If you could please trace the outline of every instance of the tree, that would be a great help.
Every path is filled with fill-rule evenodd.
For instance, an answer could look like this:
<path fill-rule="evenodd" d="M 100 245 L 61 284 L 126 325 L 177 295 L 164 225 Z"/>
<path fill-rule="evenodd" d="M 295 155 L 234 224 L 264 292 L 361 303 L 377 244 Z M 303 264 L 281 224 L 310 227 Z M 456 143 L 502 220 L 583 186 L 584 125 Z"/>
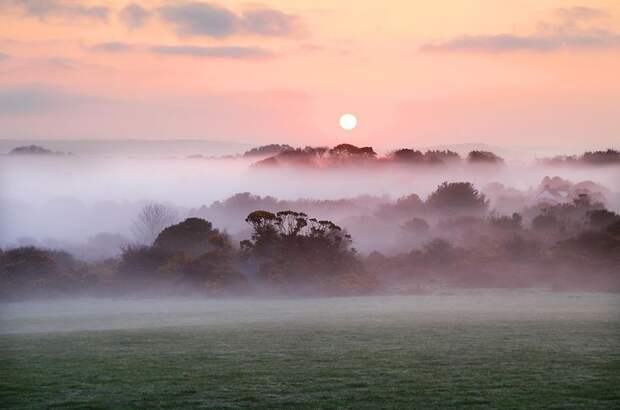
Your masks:
<path fill-rule="evenodd" d="M 500 164 L 504 162 L 503 159 L 492 152 L 479 150 L 474 150 L 469 153 L 467 158 L 468 162 L 472 163 L 483 164 Z"/>
<path fill-rule="evenodd" d="M 285 211 L 275 213 L 259 210 L 249 214 L 245 221 L 252 227 L 252 238 L 241 243 L 242 250 L 248 259 L 252 259 L 258 264 L 258 277 L 285 292 L 296 292 L 302 289 L 310 292 L 318 290 L 336 292 L 343 291 L 349 284 L 354 283 L 357 289 L 364 288 L 359 273 L 362 273 L 361 265 L 356 257 L 356 252 L 352 245 L 352 239 L 343 229 L 330 221 L 310 218 L 303 212 Z"/>
<path fill-rule="evenodd" d="M 44 289 L 49 290 L 69 290 L 86 278 L 80 264 L 67 252 L 51 250 L 29 246 L 7 250 L 0 255 L 0 295 L 7 294 L 25 292 Z"/>
<path fill-rule="evenodd" d="M 460 160 L 460 156 L 455 152 L 448 150 L 429 150 L 424 153 L 425 161 L 429 164 L 447 164 L 452 162 L 456 162 Z"/>
<path fill-rule="evenodd" d="M 253 148 L 245 152 L 243 155 L 244 158 L 253 157 L 266 157 L 276 155 L 282 152 L 295 150 L 294 148 L 287 144 L 270 144 Z"/>
<path fill-rule="evenodd" d="M 128 245 L 122 248 L 122 252 L 118 270 L 122 275 L 130 277 L 139 277 L 149 276 L 159 272 L 160 268 L 165 265 L 171 255 L 160 248 L 156 248 L 152 246 L 140 245 Z"/>
<path fill-rule="evenodd" d="M 518 213 L 513 213 L 511 217 L 505 216 L 506 215 L 500 216 L 493 215 L 488 219 L 491 226 L 506 230 L 518 230 L 522 228 L 522 216 Z"/>
<path fill-rule="evenodd" d="M 424 155 L 421 151 L 412 149 L 402 148 L 404 149 L 399 149 L 395 151 L 391 154 L 391 159 L 397 162 L 408 163 L 424 163 Z"/>
<path fill-rule="evenodd" d="M 193 256 L 197 256 L 215 249 L 216 248 L 230 248 L 231 246 L 227 235 L 214 228 L 210 222 L 199 218 L 187 218 L 185 221 L 165 228 L 157 237 L 153 243 L 153 247 L 161 249 L 169 253 L 184 253 Z"/>
<path fill-rule="evenodd" d="M 132 227 L 133 234 L 138 243 L 148 245 L 152 244 L 159 233 L 166 227 L 177 221 L 178 213 L 174 209 L 165 205 L 156 203 L 152 203 L 144 206 L 135 221 Z"/>
<path fill-rule="evenodd" d="M 353 157 L 357 156 L 374 158 L 377 154 L 372 147 L 358 147 L 351 144 L 344 143 L 336 146 L 329 150 L 330 154 L 335 156 L 346 157 Z"/>
<path fill-rule="evenodd" d="M 454 183 L 443 182 L 427 199 L 426 204 L 432 209 L 443 211 L 465 210 L 468 211 L 481 212 L 486 210 L 488 206 L 488 202 L 484 194 L 480 193 L 470 182 L 452 182 Z"/>
<path fill-rule="evenodd" d="M 414 217 L 403 224 L 401 228 L 406 232 L 418 235 L 426 235 L 429 231 L 430 227 L 428 223 L 424 219 L 420 218 Z"/>
<path fill-rule="evenodd" d="M 539 231 L 546 231 L 554 229 L 558 229 L 560 226 L 560 222 L 554 214 L 550 212 L 543 212 L 535 217 L 532 221 L 532 228 Z"/>
<path fill-rule="evenodd" d="M 425 258 L 428 264 L 440 266 L 449 265 L 455 262 L 458 258 L 458 251 L 450 242 L 444 239 L 439 238 L 431 241 L 423 246 Z"/>
<path fill-rule="evenodd" d="M 379 217 L 388 219 L 397 218 L 403 218 L 410 217 L 424 211 L 425 205 L 424 203 L 417 194 L 410 194 L 397 199 L 395 203 L 387 203 L 380 206 L 376 213 Z"/>
<path fill-rule="evenodd" d="M 605 151 L 586 152 L 581 156 L 581 160 L 583 163 L 590 164 L 601 165 L 616 164 L 620 163 L 620 151 L 609 149 Z"/>
<path fill-rule="evenodd" d="M 589 225 L 594 229 L 598 230 L 602 230 L 613 224 L 615 222 L 620 220 L 620 216 L 614 212 L 603 209 L 597 209 L 588 212 L 587 216 L 589 220 Z"/>
<path fill-rule="evenodd" d="M 227 235 L 214 228 L 210 222 L 199 218 L 188 218 L 184 221 L 166 228 L 157 236 L 152 246 L 129 246 L 124 249 L 119 271 L 124 274 L 136 275 L 140 278 L 145 279 L 155 277 L 160 280 L 176 281 L 180 283 L 189 284 L 195 289 L 202 289 L 210 294 L 223 292 L 234 289 L 239 290 L 246 285 L 245 277 L 233 267 L 234 250 Z"/>

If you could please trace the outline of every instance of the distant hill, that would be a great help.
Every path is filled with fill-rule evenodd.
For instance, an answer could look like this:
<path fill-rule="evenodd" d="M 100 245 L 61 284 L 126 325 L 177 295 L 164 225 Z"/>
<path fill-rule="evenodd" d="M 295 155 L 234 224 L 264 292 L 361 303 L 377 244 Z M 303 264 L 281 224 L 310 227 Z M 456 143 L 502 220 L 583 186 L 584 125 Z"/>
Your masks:
<path fill-rule="evenodd" d="M 214 156 L 219 156 L 241 154 L 256 145 L 230 142 L 199 140 L 89 140 L 53 140 L 41 139 L 37 140 L 15 139 L 0 139 L 0 153 L 8 153 L 16 147 L 33 145 L 40 146 L 52 151 L 70 152 L 80 156 L 139 157 L 185 157 L 193 155 Z"/>
<path fill-rule="evenodd" d="M 71 155 L 65 152 L 57 151 L 53 151 L 49 149 L 42 147 L 38 145 L 27 145 L 25 146 L 19 146 L 13 149 L 9 153 L 9 155 L 27 155 L 46 156 L 44 155 L 54 156 Z"/>

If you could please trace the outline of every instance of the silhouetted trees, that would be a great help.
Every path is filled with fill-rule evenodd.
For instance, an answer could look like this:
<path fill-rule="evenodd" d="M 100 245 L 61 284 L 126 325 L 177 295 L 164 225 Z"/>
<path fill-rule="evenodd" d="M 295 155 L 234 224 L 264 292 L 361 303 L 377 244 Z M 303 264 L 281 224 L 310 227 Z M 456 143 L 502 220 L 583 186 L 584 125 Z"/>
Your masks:
<path fill-rule="evenodd" d="M 271 144 L 253 148 L 247 151 L 242 156 L 246 158 L 257 157 L 264 157 L 276 155 L 282 152 L 295 150 L 294 148 L 287 144 Z"/>
<path fill-rule="evenodd" d="M 238 291 L 246 287 L 246 281 L 242 274 L 234 267 L 234 261 L 235 255 L 233 247 L 227 235 L 214 228 L 210 222 L 197 218 L 189 218 L 182 222 L 168 227 L 159 234 L 151 246 L 129 246 L 124 249 L 118 271 L 139 280 L 155 278 L 160 281 L 173 281 L 181 285 L 189 285 L 211 294 L 225 293 L 233 289 Z"/>
<path fill-rule="evenodd" d="M 28 246 L 11 249 L 0 252 L 0 297 L 9 298 L 23 295 L 61 292 L 73 291 L 87 283 L 91 283 L 97 279 L 84 270 L 82 264 L 66 252 Z"/>
<path fill-rule="evenodd" d="M 411 149 L 404 148 L 400 149 L 394 151 L 391 155 L 392 159 L 397 162 L 408 163 L 416 163 L 420 164 L 424 162 L 425 158 L 424 154 L 420 151 Z"/>
<path fill-rule="evenodd" d="M 330 221 L 311 218 L 302 212 L 284 211 L 273 213 L 259 210 L 249 214 L 245 221 L 252 227 L 251 239 L 242 242 L 241 247 L 247 258 L 253 259 L 258 265 L 258 277 L 266 281 L 276 288 L 288 293 L 337 293 L 355 288 L 369 288 L 374 284 L 361 274 L 363 269 L 356 257 L 356 252 L 352 245 L 351 237 L 341 228 Z"/>
<path fill-rule="evenodd" d="M 9 152 L 9 155 L 23 155 L 46 156 L 54 156 L 54 155 L 58 156 L 71 155 L 65 152 L 57 151 L 53 151 L 43 147 L 36 145 L 28 145 L 26 146 L 20 146 L 13 149 Z"/>
<path fill-rule="evenodd" d="M 285 201 L 243 193 L 214 204 L 202 211 L 221 216 L 237 215 L 250 209 L 244 221 L 250 230 L 239 235 L 240 243 L 237 247 L 227 234 L 205 219 L 192 217 L 163 228 L 149 245 L 139 244 L 124 245 L 120 257 L 84 263 L 65 252 L 29 246 L 0 250 L 0 298 L 21 297 L 46 293 L 51 295 L 81 292 L 128 293 L 162 289 L 168 292 L 195 292 L 209 295 L 236 294 L 254 291 L 295 295 L 325 295 L 420 291 L 423 286 L 548 286 L 554 288 L 620 289 L 620 216 L 586 194 L 562 195 L 567 201 L 538 203 L 508 215 L 490 211 L 487 198 L 468 182 L 444 182 L 423 201 L 414 193 L 395 200 L 372 198 L 321 201 L 315 200 Z M 369 257 L 360 256 L 353 246 L 353 238 L 341 225 L 359 234 L 378 239 L 376 244 L 389 240 L 399 245 L 382 253 L 368 251 Z M 354 209 L 361 214 L 356 218 L 345 218 L 345 224 L 310 217 L 303 211 L 272 211 L 286 205 L 336 213 Z M 557 178 L 546 178 L 546 189 L 568 192 L 578 185 L 589 192 L 596 187 L 584 183 L 576 184 Z M 101 235 L 101 243 L 119 244 L 123 237 Z M 270 207 L 262 211 L 257 205 Z"/>
<path fill-rule="evenodd" d="M 572 155 L 556 156 L 552 158 L 543 159 L 542 162 L 548 165 L 620 165 L 620 151 L 612 149 L 606 149 L 608 150 L 588 151 L 581 155 Z"/>
<path fill-rule="evenodd" d="M 395 164 L 432 165 L 451 164 L 461 160 L 460 156 L 455 152 L 448 150 L 429 150 L 424 153 L 417 150 L 406 148 L 398 149 L 381 158 L 372 147 L 360 147 L 346 143 L 342 143 L 331 148 L 323 147 L 311 147 L 288 149 L 282 150 L 267 158 L 255 163 L 258 167 L 269 167 L 286 165 L 321 168 L 348 166 L 373 166 Z"/>
<path fill-rule="evenodd" d="M 581 161 L 588 164 L 601 165 L 620 164 L 620 151 L 611 149 L 604 151 L 598 151 L 586 152 L 581 156 Z"/>
<path fill-rule="evenodd" d="M 408 220 L 402 225 L 402 229 L 407 232 L 418 235 L 425 235 L 429 233 L 430 227 L 426 220 L 419 218 L 415 217 Z"/>
<path fill-rule="evenodd" d="M 488 205 L 485 195 L 481 193 L 469 182 L 455 182 L 451 183 L 445 182 L 438 186 L 437 190 L 430 194 L 427 199 L 426 203 L 431 209 L 443 211 L 456 210 L 460 210 L 478 212 L 483 212 L 487 209 Z"/>
<path fill-rule="evenodd" d="M 467 157 L 467 161 L 471 163 L 486 164 L 501 164 L 505 161 L 500 157 L 493 153 L 488 151 L 474 150 L 469 153 Z"/>
<path fill-rule="evenodd" d="M 425 212 L 425 204 L 417 194 L 410 194 L 397 199 L 395 203 L 387 203 L 380 206 L 376 213 L 378 216 L 387 219 L 399 218 L 400 219 L 410 217 L 417 214 Z"/>
<path fill-rule="evenodd" d="M 144 206 L 133 224 L 132 229 L 135 237 L 138 242 L 142 244 L 152 244 L 157 235 L 166 227 L 177 221 L 178 213 L 174 209 L 165 205 L 156 203 L 152 203 Z"/>
<path fill-rule="evenodd" d="M 213 227 L 211 223 L 205 220 L 198 218 L 188 218 L 184 221 L 170 226 L 161 231 L 153 243 L 153 247 L 162 249 L 163 251 L 171 253 L 184 253 L 193 256 L 199 255 L 217 248 L 223 249 L 231 246 L 228 237 Z"/>

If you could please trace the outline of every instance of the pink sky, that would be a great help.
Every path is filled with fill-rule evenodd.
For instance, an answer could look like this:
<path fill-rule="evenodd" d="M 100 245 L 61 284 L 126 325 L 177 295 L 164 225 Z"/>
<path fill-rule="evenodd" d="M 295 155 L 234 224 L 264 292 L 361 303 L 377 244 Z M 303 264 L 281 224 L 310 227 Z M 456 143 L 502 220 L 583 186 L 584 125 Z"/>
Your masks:
<path fill-rule="evenodd" d="M 619 1 L 496 0 L 374 1 L 281 0 L 256 3 L 241 1 L 200 2 L 158 1 L 129 2 L 119 1 L 0 0 L 0 138 L 160 139 L 189 138 L 256 143 L 285 142 L 297 145 L 347 142 L 372 145 L 382 149 L 476 142 L 510 146 L 541 146 L 599 148 L 620 145 L 620 7 Z M 338 127 L 338 116 L 350 111 L 359 117 L 359 128 L 347 133 Z"/>

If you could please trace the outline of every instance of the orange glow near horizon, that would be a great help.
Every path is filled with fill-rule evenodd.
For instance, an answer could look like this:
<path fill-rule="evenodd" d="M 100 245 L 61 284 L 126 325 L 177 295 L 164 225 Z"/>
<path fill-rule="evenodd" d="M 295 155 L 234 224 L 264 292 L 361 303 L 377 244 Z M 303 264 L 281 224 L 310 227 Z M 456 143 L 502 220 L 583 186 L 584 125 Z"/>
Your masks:
<path fill-rule="evenodd" d="M 346 137 L 355 143 L 384 147 L 476 142 L 510 145 L 538 144 L 589 147 L 618 145 L 620 130 L 620 2 L 593 1 L 571 4 L 561 0 L 491 1 L 392 1 L 386 4 L 369 1 L 265 1 L 258 6 L 239 1 L 192 3 L 205 6 L 179 13 L 191 3 L 147 1 L 139 3 L 147 15 L 132 26 L 123 19 L 124 1 L 95 2 L 53 2 L 55 8 L 43 14 L 9 2 L 0 8 L 0 74 L 0 138 L 198 138 L 256 143 L 329 144 L 343 141 L 333 119 L 350 110 L 365 121 Z M 200 15 L 216 8 L 230 18 L 210 27 Z M 105 8 L 105 18 L 96 9 Z"/>

